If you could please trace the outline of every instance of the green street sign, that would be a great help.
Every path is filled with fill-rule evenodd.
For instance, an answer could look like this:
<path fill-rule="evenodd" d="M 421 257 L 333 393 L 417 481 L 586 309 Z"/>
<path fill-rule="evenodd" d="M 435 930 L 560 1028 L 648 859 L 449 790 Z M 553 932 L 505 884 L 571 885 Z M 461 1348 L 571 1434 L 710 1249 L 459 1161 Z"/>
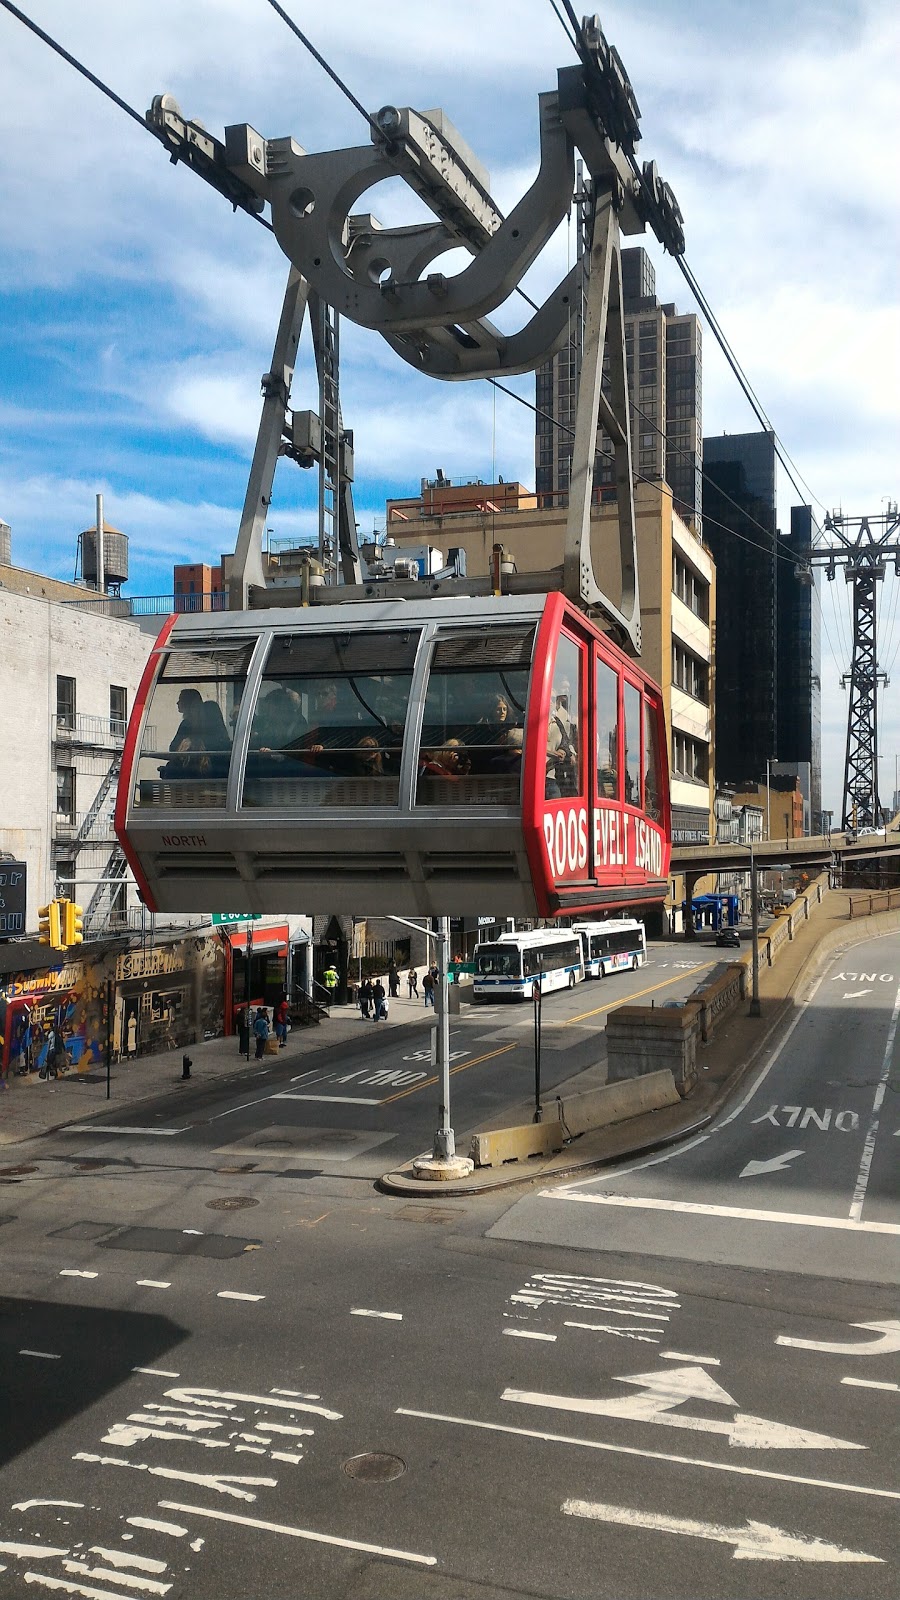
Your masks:
<path fill-rule="evenodd" d="M 261 920 L 262 914 L 254 913 L 212 913 L 212 924 L 216 926 L 229 925 L 246 922 L 256 922 Z"/>

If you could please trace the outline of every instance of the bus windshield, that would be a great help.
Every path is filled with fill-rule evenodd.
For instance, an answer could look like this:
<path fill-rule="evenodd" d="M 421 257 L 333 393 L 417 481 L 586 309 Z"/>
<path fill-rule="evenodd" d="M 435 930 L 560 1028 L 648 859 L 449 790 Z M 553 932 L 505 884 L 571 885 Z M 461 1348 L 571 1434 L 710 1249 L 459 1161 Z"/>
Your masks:
<path fill-rule="evenodd" d="M 521 954 L 518 948 L 508 948 L 501 946 L 481 946 L 475 952 L 475 969 L 477 974 L 482 976 L 521 977 Z"/>

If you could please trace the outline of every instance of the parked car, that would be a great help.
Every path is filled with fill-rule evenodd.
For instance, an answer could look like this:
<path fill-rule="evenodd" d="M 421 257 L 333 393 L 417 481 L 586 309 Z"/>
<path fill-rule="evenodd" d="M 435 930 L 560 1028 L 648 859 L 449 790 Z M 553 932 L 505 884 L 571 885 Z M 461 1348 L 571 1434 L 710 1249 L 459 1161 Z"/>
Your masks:
<path fill-rule="evenodd" d="M 740 937 L 738 931 L 733 928 L 723 928 L 717 933 L 715 941 L 716 947 L 725 948 L 740 948 Z"/>

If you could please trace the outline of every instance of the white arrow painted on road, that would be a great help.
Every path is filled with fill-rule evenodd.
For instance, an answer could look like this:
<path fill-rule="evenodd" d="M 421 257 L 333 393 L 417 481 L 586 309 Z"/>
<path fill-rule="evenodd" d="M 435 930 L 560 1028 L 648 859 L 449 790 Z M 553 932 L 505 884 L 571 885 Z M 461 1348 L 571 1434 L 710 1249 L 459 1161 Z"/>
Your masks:
<path fill-rule="evenodd" d="M 860 997 L 872 992 L 870 988 L 865 988 L 857 991 L 847 992 L 844 993 L 843 998 L 853 998 Z"/>
<path fill-rule="evenodd" d="M 772 1560 L 796 1562 L 866 1562 L 883 1564 L 882 1558 L 827 1543 L 819 1538 L 811 1539 L 789 1534 L 774 1526 L 751 1520 L 743 1527 L 732 1527 L 639 1511 L 635 1509 L 573 1499 L 569 1499 L 562 1504 L 562 1514 L 633 1527 L 700 1538 L 733 1545 L 733 1558 L 740 1560 Z"/>
<path fill-rule="evenodd" d="M 671 1409 L 692 1397 L 710 1403 L 734 1406 L 735 1400 L 701 1367 L 682 1367 L 658 1373 L 652 1372 L 616 1380 L 639 1386 L 644 1392 L 638 1395 L 606 1400 L 558 1395 L 507 1388 L 502 1393 L 503 1400 L 534 1406 L 724 1435 L 732 1446 L 755 1449 L 866 1449 L 863 1445 L 789 1426 L 741 1412 L 727 1420 L 709 1419 L 675 1412 Z"/>
<path fill-rule="evenodd" d="M 866 1331 L 872 1331 L 879 1335 L 876 1339 L 862 1343 L 806 1340 L 783 1335 L 776 1336 L 776 1344 L 795 1348 L 842 1355 L 872 1355 L 893 1353 L 900 1350 L 900 1320 L 884 1320 L 858 1323 L 849 1326 Z"/>
<path fill-rule="evenodd" d="M 751 1160 L 738 1175 L 742 1178 L 777 1172 L 786 1169 L 793 1160 L 805 1153 L 802 1149 L 795 1149 L 769 1159 L 761 1161 Z"/>

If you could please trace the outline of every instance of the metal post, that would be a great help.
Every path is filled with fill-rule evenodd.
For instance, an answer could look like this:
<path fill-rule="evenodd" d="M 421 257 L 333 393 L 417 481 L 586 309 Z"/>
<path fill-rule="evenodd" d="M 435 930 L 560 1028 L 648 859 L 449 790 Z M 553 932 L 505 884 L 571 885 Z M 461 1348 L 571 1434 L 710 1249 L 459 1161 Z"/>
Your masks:
<path fill-rule="evenodd" d="M 455 1157 L 455 1140 L 450 1118 L 449 994 L 448 974 L 450 939 L 449 917 L 436 918 L 438 981 L 435 995 L 437 1014 L 436 1041 L 437 1068 L 440 1079 L 439 1125 L 434 1138 L 433 1156 L 435 1160 L 448 1160 Z"/>
<path fill-rule="evenodd" d="M 246 941 L 246 997 L 247 1043 L 246 1058 L 249 1064 L 250 1058 L 250 1044 L 252 1032 L 251 983 L 251 972 L 253 941 L 253 924 L 248 922 Z"/>
<path fill-rule="evenodd" d="M 759 947 L 758 943 L 759 927 L 758 875 L 754 857 L 753 844 L 751 839 L 750 847 L 751 901 L 752 951 L 752 981 L 749 1013 L 750 1017 L 761 1017 L 759 996 Z"/>
<path fill-rule="evenodd" d="M 535 1074 L 535 1110 L 533 1120 L 536 1124 L 542 1122 L 541 1085 L 541 1023 L 542 993 L 540 979 L 534 982 L 532 992 L 534 1015 L 534 1052 Z"/>
<path fill-rule="evenodd" d="M 105 592 L 105 564 L 103 496 L 99 492 L 96 496 L 96 543 L 95 556 L 97 593 L 102 596 Z"/>
<path fill-rule="evenodd" d="M 113 984 L 112 980 L 108 978 L 106 988 L 106 1029 L 105 1052 L 106 1078 L 106 1098 L 111 1099 L 111 1071 Z"/>

